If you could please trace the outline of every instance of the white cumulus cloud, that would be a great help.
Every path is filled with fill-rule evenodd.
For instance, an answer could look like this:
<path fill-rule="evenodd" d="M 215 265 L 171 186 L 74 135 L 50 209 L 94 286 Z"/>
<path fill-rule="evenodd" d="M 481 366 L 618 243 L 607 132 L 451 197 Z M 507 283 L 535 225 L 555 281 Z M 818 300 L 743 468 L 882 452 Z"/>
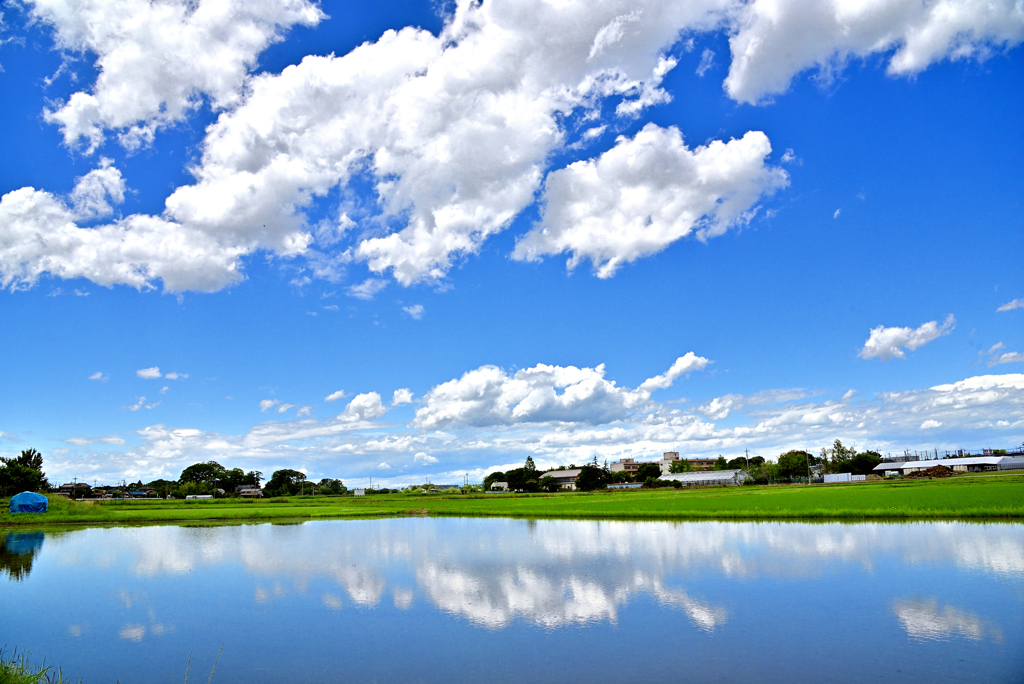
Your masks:
<path fill-rule="evenodd" d="M 337 390 L 324 398 L 324 402 L 333 402 L 346 396 L 345 390 Z"/>
<path fill-rule="evenodd" d="M 621 265 L 659 252 L 677 240 L 692 234 L 701 240 L 720 235 L 733 226 L 750 220 L 759 199 L 789 184 L 786 171 L 764 164 L 772 148 L 764 132 L 749 132 L 739 140 L 715 141 L 691 150 L 684 144 L 680 130 L 648 124 L 631 139 L 621 135 L 613 148 L 594 160 L 576 162 L 548 175 L 544 190 L 541 221 L 515 245 L 514 258 L 535 261 L 544 256 L 570 252 L 569 269 L 589 258 L 601 278 L 611 277 Z"/>
<path fill-rule="evenodd" d="M 61 127 L 66 145 L 74 145 L 84 138 L 90 152 L 103 143 L 105 129 L 118 131 L 121 143 L 131 149 L 150 142 L 158 128 L 181 120 L 207 96 L 215 109 L 237 104 L 250 70 L 256 66 L 256 57 L 293 24 L 316 25 L 324 16 L 315 4 L 302 0 L 156 0 L 29 0 L 26 4 L 33 19 L 53 28 L 57 46 L 65 52 L 95 54 L 98 76 L 90 91 L 75 92 L 65 103 L 45 113 L 47 120 Z"/>
<path fill-rule="evenodd" d="M 407 388 L 397 389 L 393 394 L 393 398 L 391 404 L 392 407 L 410 403 L 413 401 L 413 392 Z"/>
<path fill-rule="evenodd" d="M 384 406 L 378 393 L 371 392 L 356 395 L 349 403 L 341 414 L 337 416 L 338 421 L 349 423 L 371 421 L 387 413 L 388 409 Z"/>
<path fill-rule="evenodd" d="M 156 279 L 162 280 L 165 291 L 215 291 L 240 280 L 240 257 L 254 249 L 253 244 L 230 245 L 201 232 L 154 216 L 135 215 L 107 224 L 85 229 L 78 226 L 76 214 L 54 195 L 25 186 L 0 197 L 0 287 L 15 289 L 32 287 L 44 273 L 66 279 L 85 278 L 104 286 L 125 285 L 139 289 L 151 289 Z"/>
<path fill-rule="evenodd" d="M 912 351 L 940 337 L 949 334 L 953 329 L 956 321 L 951 313 L 940 326 L 937 321 L 927 322 L 915 329 L 907 327 L 889 327 L 879 326 L 871 330 L 868 340 L 857 356 L 866 359 L 877 358 L 884 362 L 896 358 L 905 358 L 904 349 Z"/>
<path fill-rule="evenodd" d="M 136 374 L 139 378 L 148 379 L 158 379 L 162 377 L 159 367 L 156 366 L 137 370 Z"/>
<path fill-rule="evenodd" d="M 649 392 L 659 389 L 665 389 L 671 386 L 679 377 L 692 371 L 705 368 L 710 361 L 703 357 L 698 356 L 691 352 L 678 358 L 666 373 L 658 375 L 648 379 L 639 387 Z"/>
<path fill-rule="evenodd" d="M 109 376 L 101 371 L 98 371 L 89 376 L 89 380 L 105 382 L 109 380 Z"/>
<path fill-rule="evenodd" d="M 123 178 L 119 170 L 113 166 L 112 160 L 107 158 L 101 158 L 99 167 L 91 171 L 78 179 L 70 197 L 76 216 L 81 219 L 89 219 L 107 216 L 114 210 L 112 206 L 124 202 L 125 184 Z"/>
<path fill-rule="evenodd" d="M 414 460 L 416 463 L 427 464 L 434 464 L 438 462 L 438 459 L 430 455 L 423 452 L 419 452 L 414 455 Z"/>
<path fill-rule="evenodd" d="M 755 0 L 735 5 L 730 42 L 732 61 L 724 86 L 729 96 L 740 102 L 756 103 L 786 90 L 794 75 L 816 67 L 820 79 L 829 80 L 851 59 L 891 54 L 886 71 L 892 76 L 913 76 L 936 62 L 947 59 L 981 59 L 1019 44 L 1024 40 L 1024 10 L 1017 0 L 935 0 L 928 2 L 901 0 Z"/>
<path fill-rule="evenodd" d="M 505 424 L 554 422 L 601 424 L 625 418 L 648 401 L 652 390 L 669 386 L 674 379 L 683 373 L 706 364 L 707 360 L 690 354 L 676 361 L 668 372 L 645 381 L 640 388 L 631 390 L 606 379 L 604 364 L 591 368 L 564 367 L 542 364 L 510 374 L 495 366 L 483 366 L 431 389 L 424 398 L 424 406 L 417 410 L 413 424 L 418 427 L 436 429 L 452 424 L 478 427 Z"/>
<path fill-rule="evenodd" d="M 920 427 L 922 430 L 934 429 L 938 428 L 942 426 L 942 422 L 930 419 L 923 422 Z"/>
<path fill-rule="evenodd" d="M 261 412 L 264 412 L 280 403 L 279 400 L 266 399 L 260 401 L 260 408 Z"/>
<path fill-rule="evenodd" d="M 221 116 L 208 132 L 195 185 L 180 188 L 166 201 L 169 213 L 184 223 L 257 234 L 263 244 L 302 228 L 301 209 L 339 185 L 345 186 L 353 173 L 368 167 L 378 181 L 376 187 L 384 216 L 402 219 L 394 233 L 360 237 L 352 254 L 378 273 L 390 272 L 403 284 L 443 277 L 456 257 L 475 253 L 486 238 L 505 228 L 518 213 L 533 202 L 549 155 L 564 144 L 563 117 L 573 111 L 592 108 L 607 97 L 626 98 L 617 107 L 627 116 L 668 97 L 658 86 L 674 62 L 664 56 L 684 28 L 713 27 L 726 0 L 687 3 L 611 0 L 582 4 L 530 0 L 519 4 L 461 1 L 440 36 L 409 28 L 387 33 L 343 56 L 310 57 L 278 74 L 253 77 L 245 103 Z"/>

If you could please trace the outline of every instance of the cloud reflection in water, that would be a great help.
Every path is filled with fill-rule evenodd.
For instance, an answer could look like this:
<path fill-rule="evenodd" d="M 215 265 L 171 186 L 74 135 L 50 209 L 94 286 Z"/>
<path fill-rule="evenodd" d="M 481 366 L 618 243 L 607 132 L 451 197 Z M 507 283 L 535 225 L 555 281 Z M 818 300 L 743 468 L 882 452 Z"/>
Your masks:
<path fill-rule="evenodd" d="M 545 521 L 414 518 L 365 521 L 320 521 L 288 526 L 250 525 L 196 529 L 169 527 L 87 530 L 61 538 L 63 563 L 109 565 L 110 548 L 116 548 L 120 562 L 142 577 L 183 574 L 206 567 L 238 564 L 254 581 L 249 594 L 260 604 L 289 597 L 285 584 L 301 595 L 312 582 L 332 581 L 342 588 L 354 608 L 374 608 L 390 590 L 396 609 L 410 610 L 417 594 L 434 607 L 488 629 L 501 629 L 518 620 L 551 629 L 602 622 L 615 624 L 623 607 L 642 596 L 685 613 L 697 629 L 709 633 L 722 626 L 738 608 L 695 587 L 694 578 L 709 576 L 738 580 L 815 578 L 855 565 L 870 573 L 882 562 L 906 567 L 952 565 L 963 571 L 1024 580 L 1024 526 L 1009 524 L 928 523 L 924 524 L 814 524 L 786 523 Z M 927 604 L 910 601 L 892 609 L 911 636 L 941 633 L 924 625 L 953 624 L 951 634 L 972 635 L 968 619 L 950 607 L 928 613 Z M 339 593 L 320 587 L 323 608 L 340 611 L 345 605 Z"/>

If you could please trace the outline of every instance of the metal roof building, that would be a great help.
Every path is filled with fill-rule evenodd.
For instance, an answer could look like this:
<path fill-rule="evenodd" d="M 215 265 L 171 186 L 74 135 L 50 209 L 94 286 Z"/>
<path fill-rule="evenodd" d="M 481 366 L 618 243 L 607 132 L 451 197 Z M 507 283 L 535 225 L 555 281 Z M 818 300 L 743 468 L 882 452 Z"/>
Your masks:
<path fill-rule="evenodd" d="M 555 479 L 559 486 L 563 489 L 575 490 L 576 486 L 575 482 L 581 471 L 580 467 L 575 469 L 553 470 L 542 473 L 540 477 L 551 477 Z"/>
<path fill-rule="evenodd" d="M 873 468 L 874 472 L 887 476 L 898 473 L 904 475 L 941 465 L 958 472 L 993 472 L 1011 470 L 1024 470 L 1024 457 L 1014 456 L 977 456 L 972 457 L 890 462 L 884 462 Z"/>
<path fill-rule="evenodd" d="M 746 472 L 740 469 L 732 470 L 708 471 L 695 471 L 662 475 L 661 480 L 678 481 L 684 486 L 741 485 L 749 476 Z"/>

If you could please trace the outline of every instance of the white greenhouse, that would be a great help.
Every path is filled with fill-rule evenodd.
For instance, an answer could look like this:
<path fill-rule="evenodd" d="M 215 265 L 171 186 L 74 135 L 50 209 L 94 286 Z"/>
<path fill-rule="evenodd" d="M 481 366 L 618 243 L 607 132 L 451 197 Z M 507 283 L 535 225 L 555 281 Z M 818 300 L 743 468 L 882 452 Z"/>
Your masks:
<path fill-rule="evenodd" d="M 707 471 L 694 471 L 662 475 L 660 480 L 678 481 L 684 486 L 688 487 L 695 486 L 734 486 L 741 485 L 750 477 L 744 470 L 738 469 L 731 470 Z"/>

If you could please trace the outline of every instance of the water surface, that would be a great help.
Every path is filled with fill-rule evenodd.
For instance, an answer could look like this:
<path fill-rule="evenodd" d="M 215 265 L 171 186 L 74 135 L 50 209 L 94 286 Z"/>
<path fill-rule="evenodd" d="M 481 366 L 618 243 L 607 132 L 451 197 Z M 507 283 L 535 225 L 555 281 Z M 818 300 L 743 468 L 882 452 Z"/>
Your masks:
<path fill-rule="evenodd" d="M 681 681 L 780 682 L 1024 682 L 1024 525 L 953 523 L 867 524 L 557 521 L 493 519 L 405 518 L 208 527 L 138 527 L 0 534 L 0 644 L 26 649 L 88 682 L 182 682 L 192 652 L 192 679 L 205 681 L 223 645 L 213 682 Z"/>

